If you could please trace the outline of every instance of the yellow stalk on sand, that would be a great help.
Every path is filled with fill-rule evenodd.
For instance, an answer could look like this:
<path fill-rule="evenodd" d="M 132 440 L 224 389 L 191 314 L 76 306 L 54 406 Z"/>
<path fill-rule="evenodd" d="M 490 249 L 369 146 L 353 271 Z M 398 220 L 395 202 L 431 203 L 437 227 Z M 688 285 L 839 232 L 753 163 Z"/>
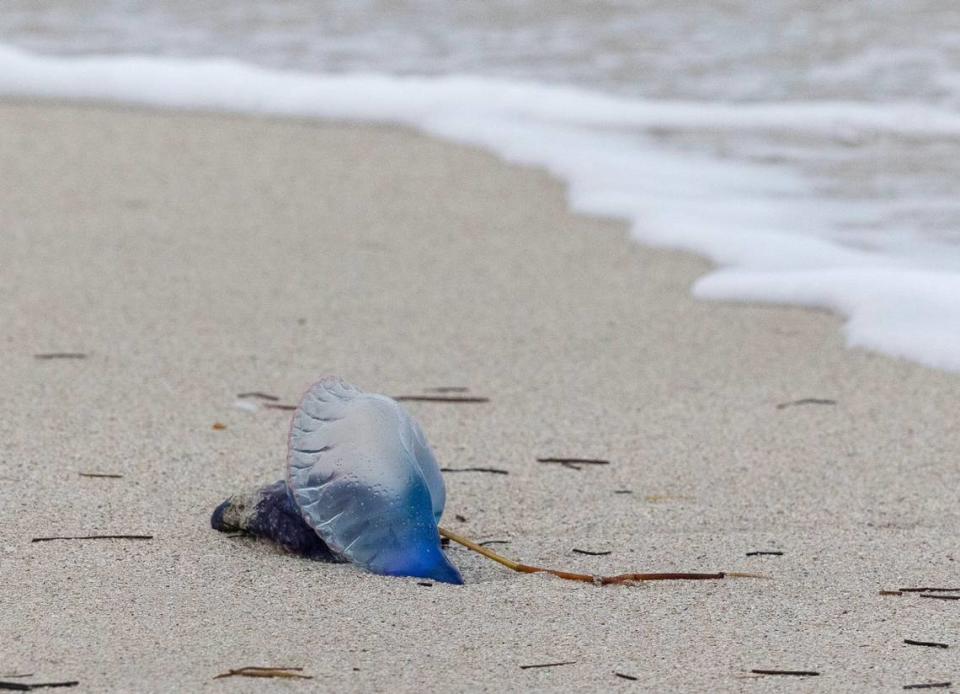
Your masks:
<path fill-rule="evenodd" d="M 479 544 L 450 530 L 440 527 L 440 535 L 488 558 L 514 571 L 522 573 L 546 573 L 562 579 L 604 585 L 628 584 L 647 581 L 678 580 L 716 580 L 728 578 L 769 578 L 760 574 L 729 572 L 703 573 L 629 573 L 610 576 L 596 576 L 527 565 L 502 556 Z"/>

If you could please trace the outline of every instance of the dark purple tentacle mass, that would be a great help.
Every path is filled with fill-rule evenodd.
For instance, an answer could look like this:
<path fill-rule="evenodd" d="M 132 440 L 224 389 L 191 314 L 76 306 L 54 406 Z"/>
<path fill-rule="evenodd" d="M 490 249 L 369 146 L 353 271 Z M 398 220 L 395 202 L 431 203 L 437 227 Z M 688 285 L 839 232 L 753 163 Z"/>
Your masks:
<path fill-rule="evenodd" d="M 312 528 L 307 525 L 288 493 L 286 482 L 282 480 L 252 492 L 231 496 L 216 508 L 211 517 L 211 528 L 223 532 L 235 532 L 240 531 L 275 542 L 291 553 L 314 560 L 338 562 L 343 560 L 333 553 Z"/>

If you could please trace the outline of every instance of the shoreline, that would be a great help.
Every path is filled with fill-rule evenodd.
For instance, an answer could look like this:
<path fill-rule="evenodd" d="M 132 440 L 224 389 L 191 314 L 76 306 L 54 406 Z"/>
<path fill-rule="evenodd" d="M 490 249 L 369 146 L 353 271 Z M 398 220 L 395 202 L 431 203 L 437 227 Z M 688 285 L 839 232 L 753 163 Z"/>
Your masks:
<path fill-rule="evenodd" d="M 195 109 L 403 125 L 451 143 L 480 146 L 506 160 L 550 170 L 568 186 L 571 207 L 585 213 L 630 221 L 632 237 L 644 244 L 697 253 L 720 266 L 692 288 L 698 298 L 822 307 L 844 317 L 846 343 L 960 374 L 959 295 L 954 243 L 927 219 L 926 205 L 909 191 L 940 188 L 925 165 L 917 169 L 895 163 L 912 161 L 917 139 L 939 150 L 948 145 L 960 124 L 955 116 L 927 103 L 818 101 L 808 103 L 647 101 L 570 86 L 455 74 L 431 77 L 279 70 L 228 59 L 124 55 L 65 57 L 34 54 L 0 44 L 0 92 L 12 96 L 75 97 L 169 109 Z M 920 205 L 913 224 L 887 226 L 888 206 L 872 192 L 880 184 L 877 166 L 894 178 L 897 203 Z M 798 154 L 809 146 L 824 147 L 822 166 L 809 167 Z M 914 235 L 908 252 L 899 239 L 907 230 Z M 829 189 L 847 190 L 837 205 Z M 681 144 L 689 136 L 701 144 L 690 149 Z M 754 145 L 773 149 L 761 156 Z M 828 163 L 836 155 L 846 162 Z"/>
<path fill-rule="evenodd" d="M 41 680 L 74 679 L 91 690 L 197 688 L 217 674 L 244 665 L 300 665 L 327 688 L 378 690 L 610 687 L 626 672 L 644 689 L 736 691 L 745 672 L 755 668 L 818 669 L 817 685 L 844 692 L 952 678 L 949 663 L 902 639 L 951 640 L 949 602 L 880 597 L 879 589 L 950 583 L 955 576 L 959 429 L 954 423 L 960 377 L 843 346 L 837 318 L 804 309 L 699 303 L 688 287 L 709 265 L 699 258 L 631 243 L 625 225 L 570 213 L 562 185 L 542 172 L 500 162 L 492 155 L 394 128 L 211 115 L 0 102 L 1 233 L 0 323 L 7 328 L 0 374 L 12 394 L 1 406 L 0 535 L 6 595 L 17 598 L 0 617 L 0 660 L 10 672 L 36 672 Z M 526 562 L 597 573 L 681 570 L 762 571 L 777 581 L 598 589 L 537 576 L 515 576 L 465 551 L 451 551 L 468 585 L 430 588 L 291 558 L 257 543 L 223 537 L 208 528 L 209 512 L 230 492 L 281 478 L 287 414 L 236 409 L 237 393 L 262 389 L 292 403 L 309 382 L 333 371 L 366 389 L 395 395 L 454 385 L 491 402 L 459 406 L 409 402 L 443 465 L 503 467 L 510 475 L 448 475 L 447 524 L 476 540 L 508 539 L 498 551 Z M 30 543 L 30 537 L 98 532 L 149 534 L 155 539 L 138 543 Z M 544 454 L 610 458 L 610 466 L 577 471 L 535 462 Z M 36 360 L 35 353 L 84 352 L 85 360 Z M 521 665 L 568 660 L 570 667 L 520 670 Z M 613 552 L 600 558 L 573 554 L 573 547 Z M 80 472 L 123 474 L 119 479 L 81 478 Z M 776 558 L 746 557 L 759 549 L 785 552 Z M 835 403 L 777 406 L 809 398 Z M 258 682 L 230 681 L 253 692 Z"/>

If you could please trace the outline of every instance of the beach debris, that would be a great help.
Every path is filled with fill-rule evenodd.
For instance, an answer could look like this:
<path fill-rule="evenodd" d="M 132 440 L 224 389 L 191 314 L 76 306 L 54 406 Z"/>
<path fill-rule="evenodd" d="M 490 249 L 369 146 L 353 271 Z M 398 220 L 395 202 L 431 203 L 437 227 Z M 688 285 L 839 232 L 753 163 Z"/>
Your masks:
<path fill-rule="evenodd" d="M 619 490 L 614 490 L 613 494 L 619 495 L 628 494 L 634 494 L 633 490 L 627 489 L 617 489 Z"/>
<path fill-rule="evenodd" d="M 755 551 L 750 551 L 746 553 L 746 557 L 759 556 L 781 556 L 785 553 L 783 551 L 773 550 L 757 550 Z"/>
<path fill-rule="evenodd" d="M 490 545 L 499 544 L 510 544 L 510 540 L 493 539 L 479 542 L 478 543 L 479 545 L 485 547 Z"/>
<path fill-rule="evenodd" d="M 560 662 L 555 662 L 535 664 L 521 665 L 520 664 L 519 668 L 524 670 L 529 669 L 548 668 L 574 664 L 578 661 L 562 661 Z"/>
<path fill-rule="evenodd" d="M 299 667 L 274 667 L 246 666 L 235 669 L 231 669 L 226 672 L 215 676 L 213 679 L 222 679 L 232 677 L 267 678 L 296 679 L 311 680 L 313 676 L 303 674 L 303 668 Z"/>
<path fill-rule="evenodd" d="M 519 573 L 543 573 L 564 579 L 602 585 L 616 585 L 659 580 L 712 580 L 737 577 L 765 578 L 757 574 L 728 572 L 700 573 L 629 573 L 612 576 L 596 576 L 523 564 L 499 555 L 481 544 L 438 525 L 446 502 L 443 476 L 421 428 L 393 398 L 367 393 L 332 376 L 313 384 L 294 411 L 288 442 L 287 479 L 261 488 L 229 497 L 214 510 L 210 521 L 213 528 L 224 533 L 240 531 L 271 540 L 294 553 L 323 561 L 348 561 L 376 574 L 413 577 L 462 585 L 462 577 L 440 548 L 446 538 Z M 573 459 L 594 464 L 608 464 L 594 459 Z"/>
<path fill-rule="evenodd" d="M 418 584 L 417 585 L 425 587 L 432 587 L 435 585 L 431 582 L 421 581 L 416 583 Z"/>
<path fill-rule="evenodd" d="M 437 395 L 433 396 L 425 395 L 399 395 L 392 398 L 399 402 L 420 402 L 474 404 L 489 403 L 490 399 L 486 397 L 470 396 L 451 396 Z"/>
<path fill-rule="evenodd" d="M 575 548 L 570 551 L 577 554 L 592 556 L 604 556 L 612 554 L 612 551 L 593 551 Z"/>
<path fill-rule="evenodd" d="M 478 467 L 456 468 L 445 467 L 440 469 L 443 472 L 449 472 L 453 473 L 464 472 L 476 472 L 496 474 L 506 475 L 510 472 L 503 469 L 492 467 Z"/>
<path fill-rule="evenodd" d="M 295 411 L 298 407 L 295 405 L 284 404 L 270 403 L 265 403 L 264 408 L 285 411 Z"/>
<path fill-rule="evenodd" d="M 279 401 L 279 397 L 260 391 L 250 391 L 237 394 L 238 400 L 234 402 L 234 408 L 253 413 L 259 411 L 259 406 L 255 403 L 249 401 L 252 399 L 264 400 L 270 403 L 275 403 Z M 294 406 L 289 407 L 294 408 Z"/>
<path fill-rule="evenodd" d="M 280 401 L 279 397 L 259 391 L 251 391 L 249 392 L 239 393 L 236 397 L 240 399 L 245 399 L 252 398 L 265 400 L 275 402 Z"/>
<path fill-rule="evenodd" d="M 558 464 L 566 468 L 580 471 L 582 465 L 609 465 L 611 461 L 600 459 L 583 458 L 571 457 L 538 457 L 536 462 L 544 464 Z"/>
<path fill-rule="evenodd" d="M 790 670 L 768 669 L 753 669 L 749 672 L 753 674 L 775 676 L 800 676 L 804 677 L 819 676 L 821 673 L 817 671 L 807 670 Z"/>
<path fill-rule="evenodd" d="M 836 405 L 837 401 L 833 399 L 821 398 L 804 398 L 796 400 L 790 401 L 777 404 L 776 407 L 779 411 L 790 407 L 810 405 Z"/>
<path fill-rule="evenodd" d="M 903 690 L 935 689 L 944 688 L 944 689 L 951 688 L 953 683 L 950 680 L 945 682 L 924 683 L 904 685 Z"/>
<path fill-rule="evenodd" d="M 214 430 L 219 431 L 225 430 L 227 427 L 226 425 L 220 422 L 216 422 L 210 427 Z"/>
<path fill-rule="evenodd" d="M 904 639 L 904 644 L 912 645 L 945 649 L 949 649 L 949 644 L 938 642 L 924 641 L 909 639 Z"/>
<path fill-rule="evenodd" d="M 86 359 L 88 355 L 86 353 L 74 352 L 53 352 L 49 353 L 41 353 L 33 355 L 35 359 L 42 360 L 69 359 Z"/>
<path fill-rule="evenodd" d="M 31 539 L 32 543 L 63 540 L 68 541 L 78 541 L 107 539 L 112 540 L 152 540 L 154 536 L 150 535 L 112 534 L 106 534 L 104 535 L 68 536 L 58 536 L 36 537 Z"/>
<path fill-rule="evenodd" d="M 913 588 L 909 587 L 903 587 L 898 589 L 902 592 L 913 593 L 936 593 L 943 592 L 950 593 L 955 592 L 960 593 L 960 588 L 948 588 L 926 587 Z"/>
<path fill-rule="evenodd" d="M 29 691 L 37 689 L 50 688 L 66 688 L 78 686 L 79 681 L 41 682 L 43 683 L 26 683 L 18 682 L 0 681 L 0 690 L 17 691 Z"/>
<path fill-rule="evenodd" d="M 637 681 L 639 678 L 635 676 L 615 671 L 613 673 L 616 677 L 627 680 L 632 681 Z"/>
<path fill-rule="evenodd" d="M 460 522 L 466 522 L 467 518 L 461 514 L 455 514 L 455 519 Z"/>
<path fill-rule="evenodd" d="M 100 473 L 82 472 L 78 472 L 79 477 L 92 478 L 119 479 L 123 478 L 123 474 L 109 473 Z"/>
<path fill-rule="evenodd" d="M 902 588 L 895 590 L 880 590 L 878 595 L 885 596 L 902 596 L 905 594 L 911 594 L 921 598 L 935 599 L 951 601 L 956 601 L 960 600 L 960 595 L 945 595 L 940 593 L 947 593 L 960 592 L 960 589 L 952 589 L 944 588 L 940 589 L 930 588 Z"/>

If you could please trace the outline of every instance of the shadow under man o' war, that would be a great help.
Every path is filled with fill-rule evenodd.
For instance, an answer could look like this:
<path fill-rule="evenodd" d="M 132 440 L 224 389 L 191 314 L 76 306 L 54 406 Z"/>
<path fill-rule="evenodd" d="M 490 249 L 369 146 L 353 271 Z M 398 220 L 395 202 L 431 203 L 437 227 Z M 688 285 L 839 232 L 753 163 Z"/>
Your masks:
<path fill-rule="evenodd" d="M 440 469 L 419 426 L 396 401 L 386 396 L 366 393 L 331 376 L 311 386 L 291 418 L 286 479 L 248 493 L 233 495 L 216 508 L 210 520 L 213 528 L 224 532 L 240 530 L 272 541 L 298 555 L 322 561 L 349 561 L 377 574 L 428 578 L 442 582 L 463 584 L 462 576 L 442 552 L 438 525 L 445 503 L 445 489 Z"/>

